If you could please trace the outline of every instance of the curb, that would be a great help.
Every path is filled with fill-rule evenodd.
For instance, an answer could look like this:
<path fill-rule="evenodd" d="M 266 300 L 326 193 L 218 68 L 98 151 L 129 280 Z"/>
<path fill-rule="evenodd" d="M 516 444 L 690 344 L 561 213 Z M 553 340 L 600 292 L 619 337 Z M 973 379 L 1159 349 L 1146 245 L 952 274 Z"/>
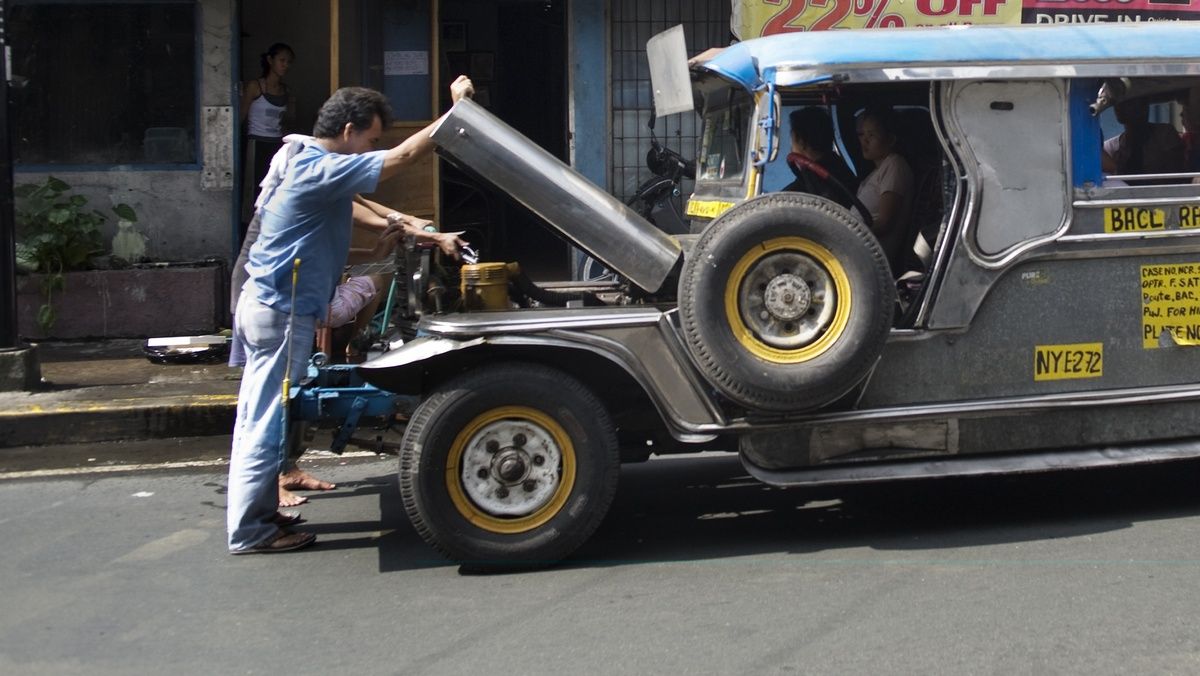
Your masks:
<path fill-rule="evenodd" d="M 231 433 L 236 415 L 236 394 L 205 394 L 201 395 L 173 395 L 100 401 L 73 401 L 43 405 L 31 404 L 0 412 L 0 447 L 9 447 L 215 435 Z"/>

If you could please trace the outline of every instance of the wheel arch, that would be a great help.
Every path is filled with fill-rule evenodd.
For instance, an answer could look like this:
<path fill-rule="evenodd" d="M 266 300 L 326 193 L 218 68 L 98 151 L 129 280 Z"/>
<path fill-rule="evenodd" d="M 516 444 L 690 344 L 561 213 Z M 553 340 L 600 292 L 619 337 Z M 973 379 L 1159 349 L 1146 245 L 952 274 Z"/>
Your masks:
<path fill-rule="evenodd" d="M 359 367 L 364 379 L 373 385 L 399 394 L 422 395 L 436 389 L 440 384 L 481 365 L 493 363 L 521 361 L 546 365 L 579 379 L 603 404 L 617 426 L 626 431 L 640 431 L 659 438 L 688 443 L 711 441 L 716 435 L 698 429 L 695 421 L 683 420 L 668 404 L 668 397 L 634 358 L 591 344 L 538 334 L 480 338 L 465 341 L 432 337 L 422 339 L 445 344 L 433 354 L 408 361 L 396 358 L 396 351 Z"/>

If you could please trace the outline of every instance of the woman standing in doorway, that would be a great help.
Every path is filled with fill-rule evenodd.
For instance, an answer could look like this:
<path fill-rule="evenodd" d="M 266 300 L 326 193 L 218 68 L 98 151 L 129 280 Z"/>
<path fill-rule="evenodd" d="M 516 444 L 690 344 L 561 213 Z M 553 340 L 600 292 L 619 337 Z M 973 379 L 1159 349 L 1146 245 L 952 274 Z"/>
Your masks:
<path fill-rule="evenodd" d="M 243 192 L 244 211 L 253 205 L 259 184 L 267 172 L 271 158 L 281 146 L 285 120 L 290 120 L 294 112 L 294 99 L 283 79 L 295 58 L 294 52 L 288 44 L 274 43 L 260 56 L 261 76 L 257 79 L 243 83 L 240 105 L 240 119 L 246 126 L 246 161 L 242 168 L 253 170 L 244 173 L 246 188 Z"/>

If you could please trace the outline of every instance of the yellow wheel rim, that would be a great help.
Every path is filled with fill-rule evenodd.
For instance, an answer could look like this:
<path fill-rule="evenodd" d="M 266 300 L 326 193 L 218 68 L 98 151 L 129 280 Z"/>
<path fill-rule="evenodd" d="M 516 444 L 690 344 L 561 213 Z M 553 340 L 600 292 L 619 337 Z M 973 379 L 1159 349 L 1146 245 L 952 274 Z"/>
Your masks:
<path fill-rule="evenodd" d="M 463 518 L 477 527 L 497 534 L 514 534 L 528 531 L 543 525 L 560 512 L 572 491 L 576 475 L 576 458 L 572 441 L 563 427 L 550 416 L 534 408 L 523 406 L 505 406 L 486 411 L 469 422 L 455 438 L 449 451 L 445 472 L 446 488 L 453 504 Z"/>
<path fill-rule="evenodd" d="M 852 302 L 850 282 L 843 266 L 828 249 L 808 239 L 797 237 L 780 237 L 756 245 L 743 256 L 732 269 L 725 288 L 724 301 L 727 322 L 737 342 L 752 355 L 769 363 L 794 364 L 809 361 L 824 353 L 843 335 L 849 320 Z"/>

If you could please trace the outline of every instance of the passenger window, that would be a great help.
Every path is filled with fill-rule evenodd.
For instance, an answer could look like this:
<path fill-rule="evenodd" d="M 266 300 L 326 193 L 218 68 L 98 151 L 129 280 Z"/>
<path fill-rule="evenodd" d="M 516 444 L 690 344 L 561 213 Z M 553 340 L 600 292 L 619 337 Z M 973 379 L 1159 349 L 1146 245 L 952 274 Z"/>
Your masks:
<path fill-rule="evenodd" d="M 711 111 L 704 117 L 701 147 L 697 170 L 697 180 L 718 181 L 733 177 L 741 178 L 747 141 L 745 137 L 747 119 L 750 114 L 751 104 L 748 99 L 722 109 Z"/>
<path fill-rule="evenodd" d="M 1200 174 L 1200 144 L 1194 138 L 1200 119 L 1200 78 L 1124 78 L 1098 81 L 1080 80 L 1073 84 L 1085 97 L 1087 87 L 1095 90 L 1090 110 L 1096 119 L 1093 125 L 1100 128 L 1099 139 L 1093 130 L 1091 142 L 1100 144 L 1099 173 L 1090 159 L 1083 160 L 1080 144 L 1075 144 L 1075 165 L 1078 173 L 1090 178 L 1098 187 L 1117 189 L 1176 185 L 1192 183 Z M 1073 134 L 1089 134 L 1087 121 L 1073 115 Z"/>
<path fill-rule="evenodd" d="M 774 159 L 767 164 L 763 173 L 763 193 L 778 192 L 793 186 L 797 177 L 793 169 L 788 164 L 787 157 L 795 148 L 795 125 L 800 122 L 796 116 L 807 116 L 806 112 L 826 117 L 831 133 L 831 145 L 830 156 L 845 166 L 851 177 L 855 175 L 854 163 L 845 156 L 845 150 L 840 138 L 836 117 L 830 110 L 829 106 L 808 103 L 800 104 L 784 104 L 781 109 L 776 128 L 776 142 L 779 147 Z M 853 181 L 852 188 L 857 185 L 857 181 Z"/>

